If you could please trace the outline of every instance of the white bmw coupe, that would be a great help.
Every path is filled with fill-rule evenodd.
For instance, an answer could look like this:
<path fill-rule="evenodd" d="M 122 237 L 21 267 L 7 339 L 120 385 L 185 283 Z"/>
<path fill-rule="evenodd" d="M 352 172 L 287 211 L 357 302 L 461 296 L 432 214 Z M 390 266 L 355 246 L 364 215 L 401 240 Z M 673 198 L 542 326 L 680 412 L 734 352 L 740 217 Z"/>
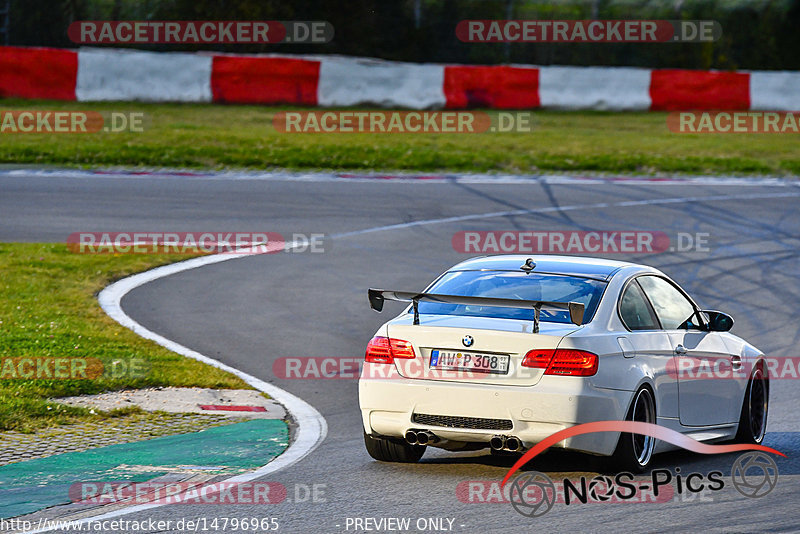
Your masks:
<path fill-rule="evenodd" d="M 503 255 L 470 259 L 450 268 L 420 293 L 369 289 L 370 306 L 380 312 L 386 299 L 412 303 L 398 316 L 382 325 L 368 344 L 358 388 L 366 449 L 377 461 L 418 462 L 428 445 L 450 450 L 524 451 L 555 432 L 577 424 L 607 420 L 627 420 L 655 423 L 702 441 L 731 440 L 759 444 L 766 432 L 769 384 L 763 353 L 729 332 L 734 320 L 722 312 L 701 309 L 675 282 L 655 268 L 631 263 L 583 257 Z M 621 469 L 642 472 L 654 454 L 674 447 L 647 435 L 601 432 L 575 436 L 561 442 L 560 447 L 613 458 Z"/>

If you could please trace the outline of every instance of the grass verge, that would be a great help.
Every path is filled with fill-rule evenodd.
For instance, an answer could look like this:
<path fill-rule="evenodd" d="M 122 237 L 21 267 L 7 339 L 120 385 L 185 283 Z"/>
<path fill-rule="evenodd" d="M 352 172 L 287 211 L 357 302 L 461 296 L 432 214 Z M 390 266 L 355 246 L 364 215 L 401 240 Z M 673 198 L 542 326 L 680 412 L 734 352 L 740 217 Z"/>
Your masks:
<path fill-rule="evenodd" d="M 128 166 L 206 168 L 267 168 L 432 171 L 494 171 L 518 173 L 549 171 L 588 171 L 614 173 L 767 174 L 800 175 L 797 135 L 769 134 L 678 134 L 668 131 L 665 112 L 572 112 L 534 111 L 532 132 L 522 133 L 440 134 L 384 134 L 350 133 L 325 134 L 279 133 L 271 124 L 276 112 L 297 108 L 196 104 L 88 103 L 10 100 L 0 100 L 1 109 L 26 110 L 74 110 L 132 112 L 144 112 L 144 133 L 42 134 L 0 134 L 0 164 L 50 164 L 62 166 Z"/>
<path fill-rule="evenodd" d="M 112 281 L 150 268 L 188 258 L 184 255 L 77 254 L 68 251 L 66 244 L 0 243 L 0 379 L 0 430 L 30 431 L 46 426 L 128 415 L 130 409 L 96 414 L 84 408 L 66 406 L 51 402 L 49 398 L 131 388 L 170 386 L 249 389 L 248 385 L 235 376 L 194 360 L 181 356 L 135 334 L 112 320 L 98 305 L 95 294 Z M 103 362 L 99 371 L 90 363 L 86 374 L 90 379 L 56 378 L 55 358 L 81 362 Z M 59 374 L 69 377 L 81 376 L 79 367 L 74 374 L 68 364 Z M 53 378 L 35 378 L 47 375 L 46 365 Z M 34 372 L 33 379 L 20 376 Z"/>

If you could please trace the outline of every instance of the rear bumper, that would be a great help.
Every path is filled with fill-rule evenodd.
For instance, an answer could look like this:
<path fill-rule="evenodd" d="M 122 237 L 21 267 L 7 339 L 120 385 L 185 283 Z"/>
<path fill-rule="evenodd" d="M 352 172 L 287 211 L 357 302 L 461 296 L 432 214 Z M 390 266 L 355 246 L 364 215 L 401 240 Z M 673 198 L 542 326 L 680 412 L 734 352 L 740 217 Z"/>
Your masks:
<path fill-rule="evenodd" d="M 359 384 L 359 398 L 363 424 L 367 434 L 401 438 L 409 428 L 429 430 L 444 440 L 461 442 L 488 442 L 493 435 L 512 435 L 521 439 L 526 447 L 530 447 L 558 431 L 578 424 L 602 420 L 624 420 L 633 391 L 594 388 L 585 377 L 544 376 L 535 386 L 502 386 L 399 378 L 386 379 L 362 378 L 377 375 L 366 366 L 383 365 L 366 363 Z M 618 441 L 619 433 L 603 432 L 576 436 L 565 440 L 554 446 L 602 455 L 612 455 Z M 456 428 L 413 422 L 413 414 L 505 420 L 510 421 L 511 429 Z"/>

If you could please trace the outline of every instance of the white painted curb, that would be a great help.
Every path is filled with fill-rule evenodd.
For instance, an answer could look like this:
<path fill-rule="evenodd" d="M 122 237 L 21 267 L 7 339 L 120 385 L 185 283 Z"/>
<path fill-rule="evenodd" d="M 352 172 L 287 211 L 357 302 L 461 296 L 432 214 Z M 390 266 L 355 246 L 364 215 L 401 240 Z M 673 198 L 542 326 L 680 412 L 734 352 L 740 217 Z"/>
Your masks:
<path fill-rule="evenodd" d="M 121 308 L 121 300 L 130 291 L 145 284 L 170 275 L 223 261 L 270 252 L 275 249 L 268 246 L 263 252 L 254 252 L 246 248 L 241 252 L 211 255 L 188 260 L 160 267 L 125 278 L 110 285 L 100 292 L 98 299 L 105 312 L 119 323 L 144 338 L 152 340 L 174 352 L 210 365 L 235 375 L 256 389 L 267 394 L 285 407 L 297 426 L 294 440 L 284 452 L 273 461 L 251 472 L 235 476 L 218 482 L 247 482 L 281 470 L 299 461 L 319 446 L 327 435 L 327 424 L 323 416 L 312 406 L 300 398 L 280 388 L 179 344 L 149 330 L 127 315 Z M 94 522 L 160 507 L 166 505 L 154 503 L 131 506 L 100 515 L 73 521 L 72 525 Z M 29 531 L 31 534 L 49 531 L 64 527 L 55 525 Z M 289 243 L 288 248 L 294 248 L 298 243 Z"/>

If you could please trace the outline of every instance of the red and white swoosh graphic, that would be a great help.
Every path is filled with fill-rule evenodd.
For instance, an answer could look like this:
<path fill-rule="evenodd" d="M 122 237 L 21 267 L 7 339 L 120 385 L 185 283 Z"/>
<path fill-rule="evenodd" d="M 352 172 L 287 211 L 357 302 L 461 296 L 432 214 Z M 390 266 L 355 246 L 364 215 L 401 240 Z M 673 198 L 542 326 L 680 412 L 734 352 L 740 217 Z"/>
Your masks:
<path fill-rule="evenodd" d="M 579 435 L 597 432 L 623 432 L 647 435 L 697 453 L 706 454 L 716 454 L 750 450 L 757 450 L 777 454 L 785 457 L 786 455 L 774 449 L 761 445 L 740 444 L 720 445 L 705 444 L 676 431 L 651 423 L 628 421 L 599 421 L 574 426 L 557 432 L 547 437 L 525 453 L 511 468 L 501 483 L 502 487 L 524 465 L 549 447 L 565 439 Z"/>

